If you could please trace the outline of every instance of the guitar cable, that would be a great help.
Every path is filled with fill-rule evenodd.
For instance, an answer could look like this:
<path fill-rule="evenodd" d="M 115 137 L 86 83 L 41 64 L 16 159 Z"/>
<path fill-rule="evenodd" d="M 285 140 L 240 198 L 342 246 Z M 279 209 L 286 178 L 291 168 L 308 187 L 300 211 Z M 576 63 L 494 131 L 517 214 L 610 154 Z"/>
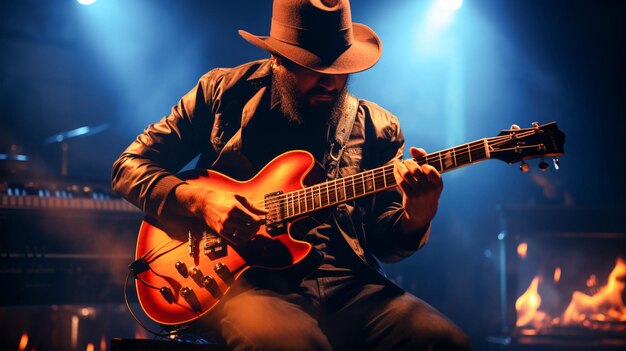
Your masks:
<path fill-rule="evenodd" d="M 123 290 L 124 294 L 124 298 L 126 306 L 131 315 L 137 324 L 139 325 L 145 330 L 157 337 L 161 337 L 169 339 L 174 335 L 176 335 L 175 330 L 171 332 L 166 333 L 156 332 L 144 325 L 139 319 L 132 309 L 129 302 L 128 297 L 127 289 L 131 274 L 134 270 L 130 269 L 129 270 L 126 277 L 124 286 Z"/>

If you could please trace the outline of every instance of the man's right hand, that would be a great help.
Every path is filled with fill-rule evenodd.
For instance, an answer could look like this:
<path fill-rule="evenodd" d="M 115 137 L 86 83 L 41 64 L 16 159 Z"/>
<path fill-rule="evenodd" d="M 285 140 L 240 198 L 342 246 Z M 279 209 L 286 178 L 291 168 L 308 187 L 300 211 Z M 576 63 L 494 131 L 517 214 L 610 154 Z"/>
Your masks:
<path fill-rule="evenodd" d="M 226 239 L 238 241 L 243 240 L 249 240 L 252 236 L 258 232 L 260 225 L 264 223 L 265 216 L 268 212 L 263 208 L 257 206 L 249 201 L 244 197 L 233 192 L 214 190 L 205 187 L 186 184 L 182 184 L 175 189 L 175 196 L 177 201 L 187 212 L 196 217 L 202 218 L 209 227 L 217 233 Z"/>

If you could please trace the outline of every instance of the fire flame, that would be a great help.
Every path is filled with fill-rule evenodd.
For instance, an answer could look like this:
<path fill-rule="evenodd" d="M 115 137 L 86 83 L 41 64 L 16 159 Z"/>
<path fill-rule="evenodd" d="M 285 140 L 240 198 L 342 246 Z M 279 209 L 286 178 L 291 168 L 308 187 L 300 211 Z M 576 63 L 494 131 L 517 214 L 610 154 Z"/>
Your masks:
<path fill-rule="evenodd" d="M 563 315 L 563 325 L 569 325 L 582 324 L 587 318 L 593 321 L 608 322 L 622 322 L 626 321 L 626 308 L 621 296 L 625 288 L 626 268 L 626 263 L 618 257 L 616 265 L 609 276 L 607 285 L 600 287 L 597 293 L 591 296 L 585 294 L 579 291 L 574 292 L 570 303 Z"/>
<path fill-rule="evenodd" d="M 553 318 L 540 309 L 542 300 L 537 288 L 541 280 L 539 276 L 535 277 L 526 291 L 516 300 L 517 319 L 516 326 L 539 329 L 556 325 L 567 326 L 581 326 L 589 328 L 609 328 L 611 322 L 626 322 L 626 307 L 622 298 L 626 283 L 626 263 L 622 258 L 618 258 L 615 266 L 609 276 L 607 284 L 598 288 L 596 293 L 591 296 L 579 291 L 574 292 L 570 303 L 561 316 Z M 555 269 L 555 281 L 560 280 L 560 269 L 557 268 L 559 272 L 558 277 Z"/>
<path fill-rule="evenodd" d="M 24 351 L 26 348 L 28 344 L 29 338 L 27 333 L 23 333 L 21 336 L 18 348 L 18 351 Z"/>
<path fill-rule="evenodd" d="M 526 242 L 521 242 L 517 247 L 517 252 L 519 257 L 523 259 L 526 259 L 527 257 L 528 245 Z"/>
<path fill-rule="evenodd" d="M 556 267 L 554 271 L 554 279 L 555 283 L 558 283 L 560 281 L 561 275 L 561 269 L 560 267 Z"/>
<path fill-rule="evenodd" d="M 528 288 L 517 300 L 515 304 L 518 318 L 516 324 L 517 327 L 531 326 L 536 328 L 540 327 L 547 316 L 544 312 L 538 310 L 541 305 L 541 298 L 538 292 L 538 286 L 540 281 L 540 277 L 536 275 Z"/>
<path fill-rule="evenodd" d="M 106 351 L 107 342 L 105 337 L 103 334 L 100 341 L 100 351 Z"/>

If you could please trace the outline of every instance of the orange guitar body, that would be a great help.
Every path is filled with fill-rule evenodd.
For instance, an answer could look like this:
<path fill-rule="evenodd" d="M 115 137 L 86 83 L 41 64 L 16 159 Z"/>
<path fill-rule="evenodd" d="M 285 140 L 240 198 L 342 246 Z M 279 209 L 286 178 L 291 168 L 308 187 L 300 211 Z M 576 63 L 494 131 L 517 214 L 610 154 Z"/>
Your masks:
<path fill-rule="evenodd" d="M 268 233 L 268 228 L 262 226 L 256 236 L 243 247 L 234 247 L 213 233 L 207 233 L 207 228 L 194 231 L 197 224 L 189 224 L 188 229 L 165 231 L 161 225 L 157 226 L 153 220 L 145 219 L 140 228 L 136 250 L 136 259 L 143 264 L 143 269 L 136 269 L 136 288 L 140 304 L 149 317 L 160 324 L 173 325 L 188 323 L 200 318 L 215 306 L 237 278 L 250 267 L 257 266 L 273 269 L 283 269 L 299 263 L 305 259 L 313 249 L 308 242 L 296 240 L 289 234 L 293 223 L 286 223 L 283 233 Z M 203 171 L 186 180 L 188 183 L 240 194 L 254 203 L 264 203 L 266 194 L 281 191 L 285 193 L 303 188 L 305 180 L 315 165 L 314 157 L 306 151 L 290 151 L 279 156 L 266 165 L 258 174 L 248 181 L 239 181 L 214 171 Z M 191 250 L 190 243 L 195 246 Z"/>

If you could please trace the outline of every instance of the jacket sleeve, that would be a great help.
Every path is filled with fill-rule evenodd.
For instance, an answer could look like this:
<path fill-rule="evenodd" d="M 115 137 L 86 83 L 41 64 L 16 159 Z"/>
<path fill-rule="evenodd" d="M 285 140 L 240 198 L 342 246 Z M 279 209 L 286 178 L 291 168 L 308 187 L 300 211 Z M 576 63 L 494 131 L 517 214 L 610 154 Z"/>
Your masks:
<path fill-rule="evenodd" d="M 375 196 L 372 211 L 366 215 L 364 222 L 368 245 L 377 258 L 385 263 L 396 262 L 411 255 L 425 244 L 429 236 L 430 224 L 410 235 L 402 234 L 401 229 L 401 221 L 404 211 L 402 207 L 402 196 L 400 190 L 396 188 L 379 193 Z M 374 109 L 369 109 L 376 136 L 376 154 L 380 165 L 392 164 L 397 160 L 403 160 L 404 138 L 396 117 L 385 111 L 378 111 Z"/>
<path fill-rule="evenodd" d="M 214 120 L 212 108 L 213 73 L 209 71 L 208 75 L 203 76 L 195 87 L 181 98 L 179 102 L 173 107 L 170 114 L 156 123 L 149 125 L 126 149 L 114 163 L 112 169 L 112 187 L 126 199 L 150 216 L 160 216 L 169 194 L 184 181 L 175 175 L 201 151 L 204 144 L 209 144 L 210 133 Z"/>

